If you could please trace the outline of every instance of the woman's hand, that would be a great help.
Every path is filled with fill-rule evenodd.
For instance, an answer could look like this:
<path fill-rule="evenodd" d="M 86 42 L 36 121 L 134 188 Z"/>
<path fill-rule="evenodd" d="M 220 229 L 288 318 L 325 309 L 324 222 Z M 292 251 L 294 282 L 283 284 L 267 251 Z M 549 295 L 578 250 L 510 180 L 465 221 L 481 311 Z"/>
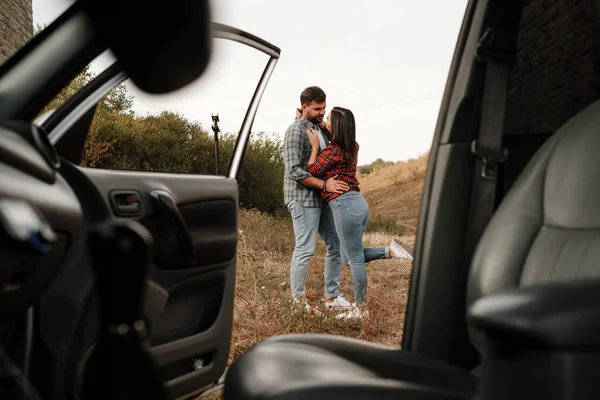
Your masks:
<path fill-rule="evenodd" d="M 301 108 L 297 108 L 296 110 L 296 114 L 295 119 L 300 119 L 302 116 L 302 110 Z"/>
<path fill-rule="evenodd" d="M 317 152 L 320 148 L 320 141 L 318 137 L 316 131 L 315 133 L 313 129 L 307 128 L 306 131 L 309 140 L 311 145 L 311 147 L 314 151 L 316 148 Z"/>

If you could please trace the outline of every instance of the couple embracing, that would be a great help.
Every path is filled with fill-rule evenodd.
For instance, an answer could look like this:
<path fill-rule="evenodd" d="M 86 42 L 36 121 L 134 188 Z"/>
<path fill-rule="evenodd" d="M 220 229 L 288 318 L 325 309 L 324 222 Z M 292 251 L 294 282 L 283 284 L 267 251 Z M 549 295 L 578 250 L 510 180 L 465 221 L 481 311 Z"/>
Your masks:
<path fill-rule="evenodd" d="M 326 94 L 317 86 L 305 88 L 300 97 L 302 108 L 297 110 L 296 119 L 286 131 L 284 141 L 284 199 L 292 217 L 295 236 L 295 247 L 291 261 L 290 284 L 294 303 L 303 303 L 307 310 L 311 310 L 305 298 L 307 272 L 310 259 L 315 252 L 317 233 L 323 238 L 327 247 L 324 276 L 325 280 L 325 307 L 340 312 L 335 318 L 344 319 L 362 318 L 368 315 L 367 302 L 367 276 L 366 263 L 379 259 L 401 258 L 412 260 L 412 255 L 408 247 L 397 239 L 392 240 L 390 246 L 378 248 L 363 248 L 362 239 L 369 217 L 369 207 L 361 194 L 356 176 L 357 159 L 359 147 L 355 140 L 356 127 L 353 113 L 346 108 L 334 107 L 325 121 L 326 105 Z M 354 292 L 354 303 L 350 303 L 340 294 L 339 285 L 342 265 L 350 265 Z"/>

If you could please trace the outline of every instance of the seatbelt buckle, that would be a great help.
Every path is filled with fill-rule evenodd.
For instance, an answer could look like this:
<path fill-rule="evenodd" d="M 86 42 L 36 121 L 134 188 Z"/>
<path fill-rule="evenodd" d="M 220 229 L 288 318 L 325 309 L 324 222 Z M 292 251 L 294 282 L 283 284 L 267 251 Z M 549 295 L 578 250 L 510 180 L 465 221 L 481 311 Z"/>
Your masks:
<path fill-rule="evenodd" d="M 505 162 L 508 157 L 508 151 L 505 147 L 499 151 L 482 147 L 480 147 L 477 140 L 474 140 L 471 144 L 471 152 L 480 158 L 482 162 L 481 177 L 488 180 L 492 180 L 496 179 L 496 169 L 499 164 Z"/>

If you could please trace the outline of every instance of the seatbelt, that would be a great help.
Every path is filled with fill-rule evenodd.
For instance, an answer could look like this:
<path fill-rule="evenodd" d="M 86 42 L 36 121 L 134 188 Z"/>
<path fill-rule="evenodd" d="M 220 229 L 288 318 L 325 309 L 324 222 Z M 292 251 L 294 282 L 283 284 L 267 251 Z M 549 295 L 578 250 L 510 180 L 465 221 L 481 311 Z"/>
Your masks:
<path fill-rule="evenodd" d="M 505 161 L 508 155 L 506 150 L 502 148 L 502 139 L 512 56 L 487 50 L 493 38 L 493 31 L 488 28 L 478 43 L 478 53 L 486 59 L 485 82 L 483 93 L 479 136 L 472 144 L 471 149 L 473 154 L 477 156 L 471 205 L 471 215 L 467 232 L 466 251 L 467 261 L 471 259 L 478 242 L 494 212 L 498 170 L 498 164 Z"/>

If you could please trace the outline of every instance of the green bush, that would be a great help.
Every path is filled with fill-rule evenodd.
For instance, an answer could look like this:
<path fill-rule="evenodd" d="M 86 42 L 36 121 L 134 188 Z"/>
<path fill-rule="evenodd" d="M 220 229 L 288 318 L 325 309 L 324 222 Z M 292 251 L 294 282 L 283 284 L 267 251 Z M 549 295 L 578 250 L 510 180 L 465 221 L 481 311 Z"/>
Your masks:
<path fill-rule="evenodd" d="M 110 143 L 112 148 L 93 165 L 98 168 L 214 175 L 214 144 L 212 136 L 199 124 L 188 121 L 183 116 L 169 112 L 164 112 L 158 115 L 141 117 L 129 114 L 107 115 L 98 122 L 98 132 L 94 140 L 100 143 Z M 284 211 L 282 186 L 283 172 L 283 151 L 281 142 L 278 138 L 262 133 L 252 137 L 247 147 L 238 178 L 242 206 L 276 214 Z M 234 147 L 238 135 L 229 133 L 222 136 L 219 142 L 220 155 L 219 174 L 226 174 Z"/>
<path fill-rule="evenodd" d="M 373 168 L 372 165 L 368 164 L 370 165 L 366 165 L 360 166 L 358 167 L 358 171 L 363 175 L 367 175 L 373 172 Z"/>
<path fill-rule="evenodd" d="M 385 161 L 380 158 L 376 159 L 376 160 L 369 164 L 363 165 L 358 167 L 359 172 L 364 175 L 367 175 L 389 166 L 395 165 L 397 163 L 390 161 Z"/>

